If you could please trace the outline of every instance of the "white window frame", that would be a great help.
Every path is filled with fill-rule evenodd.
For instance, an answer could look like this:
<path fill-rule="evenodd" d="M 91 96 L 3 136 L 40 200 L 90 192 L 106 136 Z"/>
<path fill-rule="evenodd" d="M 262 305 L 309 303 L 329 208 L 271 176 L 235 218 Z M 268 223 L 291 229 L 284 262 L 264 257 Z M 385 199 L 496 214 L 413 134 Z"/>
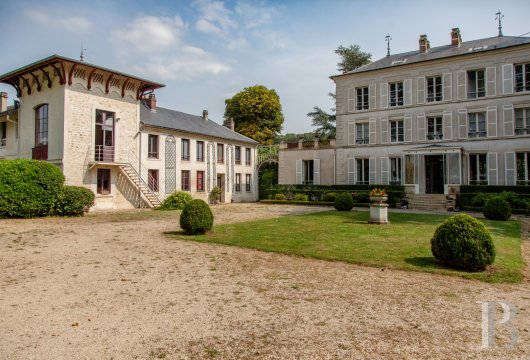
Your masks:
<path fill-rule="evenodd" d="M 469 161 L 468 162 L 469 166 L 468 167 L 468 177 L 470 185 L 488 185 L 488 174 L 487 157 L 487 153 L 473 153 L 468 156 Z M 484 163 L 485 169 L 484 174 L 480 174 L 480 167 L 481 157 Z M 478 179 L 474 179 L 470 176 L 473 176 L 471 171 L 474 167 L 475 172 L 479 177 Z"/>
<path fill-rule="evenodd" d="M 466 72 L 467 88 L 467 98 L 470 99 L 481 98 L 486 96 L 486 73 L 485 69 L 478 69 L 474 70 L 469 70 Z M 478 85 L 480 85 L 479 79 L 480 79 L 479 75 L 481 72 L 482 78 L 482 88 Z M 470 81 L 470 74 L 475 73 L 475 79 Z"/>
<path fill-rule="evenodd" d="M 369 122 L 361 122 L 359 123 L 355 123 L 355 144 L 358 145 L 365 145 L 369 144 Z M 362 138 L 358 138 L 358 128 L 361 128 Z"/>
<path fill-rule="evenodd" d="M 403 161 L 402 157 L 390 157 L 390 184 L 394 184 L 401 185 L 403 182 Z M 397 167 L 398 169 L 397 173 L 398 177 L 394 177 L 394 173 L 393 168 L 394 168 Z"/>
<path fill-rule="evenodd" d="M 357 184 L 369 184 L 370 182 L 370 173 L 369 158 L 357 158 L 355 159 L 356 167 L 355 165 L 356 170 L 355 177 L 356 181 L 354 182 Z M 368 171 L 365 171 L 365 161 L 367 165 L 368 163 Z M 359 170 L 361 173 L 362 180 L 359 179 Z"/>
<path fill-rule="evenodd" d="M 514 67 L 514 91 L 517 92 L 526 92 L 530 91 L 530 63 L 525 63 L 521 64 L 515 64 Z M 520 66 L 521 67 L 523 71 L 522 70 L 521 77 L 521 85 L 518 86 L 517 75 L 517 70 Z"/>
<path fill-rule="evenodd" d="M 516 184 L 519 185 L 530 185 L 530 172 L 529 168 L 530 164 L 530 151 L 525 151 L 527 152 L 516 152 L 515 165 L 516 163 Z M 519 178 L 519 174 L 520 176 L 518 164 L 517 166 L 518 156 L 522 154 L 523 154 L 524 160 L 524 180 L 520 180 Z"/>
<path fill-rule="evenodd" d="M 355 107 L 356 111 L 362 111 L 369 110 L 369 104 L 370 100 L 369 95 L 369 88 L 370 87 L 367 86 L 363 87 L 357 87 L 355 90 L 355 100 L 356 102 Z"/>
<path fill-rule="evenodd" d="M 514 111 L 514 134 L 517 136 L 526 135 L 530 135 L 530 108 L 515 108 Z M 520 111 L 522 114 L 522 127 L 517 127 L 518 116 L 517 118 L 517 116 Z"/>
<path fill-rule="evenodd" d="M 428 77 L 426 79 L 427 88 L 426 95 L 426 100 L 428 103 L 439 102 L 443 100 L 443 80 L 441 75 L 436 76 Z M 429 97 L 430 90 L 432 87 L 432 97 Z M 433 84 L 431 85 L 430 83 L 432 80 Z M 439 88 L 439 91 L 437 91 L 437 88 Z"/>
<path fill-rule="evenodd" d="M 390 142 L 393 143 L 400 143 L 404 142 L 405 138 L 404 133 L 404 120 L 402 119 L 398 119 L 394 120 L 390 120 Z"/>
<path fill-rule="evenodd" d="M 399 81 L 397 82 L 389 83 L 389 105 L 390 107 L 394 107 L 403 106 L 404 104 L 404 93 L 405 91 L 404 86 L 404 82 L 403 81 Z"/>
<path fill-rule="evenodd" d="M 473 113 L 468 113 L 468 138 L 480 138 L 487 137 L 487 123 L 486 112 L 475 112 Z M 484 130 L 481 131 L 480 128 L 481 121 L 483 118 Z M 475 130 L 472 132 L 472 125 L 474 125 Z M 483 117 L 481 120 L 479 117 L 481 114 Z"/>
<path fill-rule="evenodd" d="M 427 119 L 427 130 L 426 128 L 427 134 L 426 139 L 430 141 L 443 140 L 443 117 L 441 116 L 428 116 Z M 431 121 L 433 121 L 433 127 L 434 131 L 431 133 L 429 130 Z M 435 129 L 440 128 L 439 132 Z"/>

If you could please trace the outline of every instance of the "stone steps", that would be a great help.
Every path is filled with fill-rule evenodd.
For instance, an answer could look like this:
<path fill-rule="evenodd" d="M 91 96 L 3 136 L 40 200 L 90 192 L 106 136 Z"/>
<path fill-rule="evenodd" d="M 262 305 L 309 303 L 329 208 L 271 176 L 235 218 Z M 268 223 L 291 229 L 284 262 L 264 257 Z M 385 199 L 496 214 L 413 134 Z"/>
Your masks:
<path fill-rule="evenodd" d="M 424 194 L 420 195 L 413 195 L 409 200 L 409 209 L 426 210 L 446 210 L 448 202 L 447 201 L 446 195 L 442 194 Z"/>

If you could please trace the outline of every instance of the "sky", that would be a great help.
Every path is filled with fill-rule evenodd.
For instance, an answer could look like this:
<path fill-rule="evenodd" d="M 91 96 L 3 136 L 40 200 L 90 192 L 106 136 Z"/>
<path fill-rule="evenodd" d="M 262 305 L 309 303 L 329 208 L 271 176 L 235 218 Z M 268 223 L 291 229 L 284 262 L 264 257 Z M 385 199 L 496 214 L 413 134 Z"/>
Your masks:
<path fill-rule="evenodd" d="M 483 0 L 407 1 L 340 1 L 204 0 L 185 1 L 175 0 L 95 0 L 87 1 L 65 0 L 0 0 L 0 29 L 2 49 L 0 53 L 0 75 L 54 54 L 78 59 L 82 48 L 87 62 L 162 83 L 167 86 L 157 91 L 157 105 L 197 115 L 207 109 L 212 120 L 222 123 L 226 99 L 247 87 L 259 84 L 275 90 L 280 97 L 285 119 L 282 133 L 298 133 L 312 131 L 311 122 L 307 115 L 316 105 L 327 111 L 335 106 L 328 93 L 335 91 L 334 82 L 328 77 L 338 73 L 337 64 L 341 59 L 333 52 L 340 45 L 357 44 L 375 60 L 386 56 L 385 35 L 391 34 L 391 53 L 417 50 L 419 34 L 427 34 L 432 47 L 450 44 L 450 28 L 459 27 L 464 41 L 496 36 L 498 32 L 495 14 L 500 9 L 503 14 L 503 34 L 511 36 L 530 35 L 530 0 L 498 1 Z M 7 91 L 11 100 L 15 95 L 13 88 L 0 83 L 0 91 Z"/>

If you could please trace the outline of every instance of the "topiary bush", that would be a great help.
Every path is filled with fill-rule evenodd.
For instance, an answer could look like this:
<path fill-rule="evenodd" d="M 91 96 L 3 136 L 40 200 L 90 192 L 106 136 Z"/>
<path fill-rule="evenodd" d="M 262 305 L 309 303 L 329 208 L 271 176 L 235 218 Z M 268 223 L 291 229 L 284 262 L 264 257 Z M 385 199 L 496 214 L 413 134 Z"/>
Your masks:
<path fill-rule="evenodd" d="M 298 193 L 300 194 L 295 194 L 294 199 L 296 201 L 308 201 L 308 195 L 304 194 L 302 194 Z"/>
<path fill-rule="evenodd" d="M 188 192 L 176 191 L 167 197 L 157 209 L 164 210 L 182 210 L 186 204 L 193 200 L 192 196 Z"/>
<path fill-rule="evenodd" d="M 493 263 L 495 258 L 495 248 L 490 233 L 482 222 L 466 214 L 460 214 L 451 217 L 438 226 L 431 241 L 431 250 L 434 257 L 446 265 L 451 267 L 468 271 L 479 271 L 484 270 L 486 266 Z"/>
<path fill-rule="evenodd" d="M 286 196 L 284 194 L 278 193 L 277 195 L 276 193 L 274 199 L 277 200 L 286 200 Z"/>
<path fill-rule="evenodd" d="M 55 209 L 55 214 L 62 216 L 81 216 L 88 211 L 94 205 L 95 195 L 91 190 L 84 187 L 74 186 L 64 186 L 59 196 Z"/>
<path fill-rule="evenodd" d="M 0 161 L 0 217 L 16 217 L 27 218 L 52 215 L 54 213 L 56 204 L 63 188 L 64 177 L 59 168 L 52 164 L 45 161 L 41 161 L 26 159 Z"/>
<path fill-rule="evenodd" d="M 214 204 L 217 204 L 220 200 L 221 202 L 222 190 L 220 187 L 216 186 L 214 187 L 213 187 L 209 195 L 209 201 Z"/>
<path fill-rule="evenodd" d="M 349 193 L 338 193 L 335 198 L 334 205 L 335 209 L 336 209 L 340 211 L 349 211 L 353 208 L 354 204 L 354 202 L 351 194 Z"/>
<path fill-rule="evenodd" d="M 199 199 L 195 199 L 186 204 L 184 207 L 180 217 L 180 226 L 188 235 L 203 234 L 212 228 L 214 217 L 207 203 Z"/>
<path fill-rule="evenodd" d="M 493 220 L 500 220 L 505 221 L 509 219 L 511 215 L 511 208 L 509 203 L 500 196 L 496 196 L 489 199 L 485 204 L 483 208 L 483 213 L 486 218 Z"/>

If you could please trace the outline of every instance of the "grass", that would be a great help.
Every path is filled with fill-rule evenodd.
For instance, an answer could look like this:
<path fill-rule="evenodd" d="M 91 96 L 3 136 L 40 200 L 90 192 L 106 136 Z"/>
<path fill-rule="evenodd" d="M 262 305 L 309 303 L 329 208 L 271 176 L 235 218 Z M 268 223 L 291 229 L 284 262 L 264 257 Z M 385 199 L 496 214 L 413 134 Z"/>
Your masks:
<path fill-rule="evenodd" d="M 485 271 L 473 273 L 449 269 L 438 263 L 432 255 L 430 248 L 430 240 L 437 226 L 449 216 L 442 215 L 426 215 L 399 213 L 389 213 L 389 225 L 376 225 L 368 224 L 369 212 L 347 212 L 327 211 L 313 214 L 286 216 L 272 219 L 217 226 L 207 234 L 196 236 L 187 236 L 182 233 L 172 234 L 175 238 L 180 239 L 222 244 L 320 259 L 342 261 L 357 264 L 379 267 L 444 274 L 490 282 L 503 282 L 516 283 L 521 281 L 524 264 L 521 251 L 520 223 L 516 221 L 503 222 L 483 220 L 493 237 L 497 252 L 495 263 Z"/>

